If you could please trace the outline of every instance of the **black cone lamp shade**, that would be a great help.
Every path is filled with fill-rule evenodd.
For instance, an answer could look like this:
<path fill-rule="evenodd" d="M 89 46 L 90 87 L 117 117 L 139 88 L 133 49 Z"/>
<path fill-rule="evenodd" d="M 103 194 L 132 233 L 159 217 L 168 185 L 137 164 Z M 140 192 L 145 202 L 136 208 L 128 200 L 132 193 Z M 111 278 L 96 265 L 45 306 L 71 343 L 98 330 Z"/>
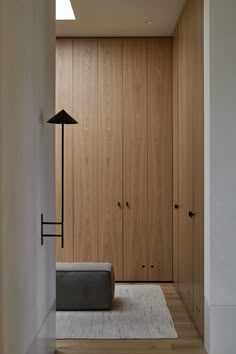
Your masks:
<path fill-rule="evenodd" d="M 62 110 L 53 117 L 47 121 L 47 123 L 54 124 L 61 124 L 62 128 L 61 130 L 62 134 L 61 136 L 62 138 L 62 142 L 61 147 L 62 145 L 61 156 L 62 160 L 61 167 L 61 216 L 61 221 L 57 222 L 46 222 L 45 223 L 43 214 L 41 214 L 41 245 L 43 245 L 44 241 L 44 237 L 57 237 L 61 238 L 61 247 L 64 248 L 64 125 L 71 124 L 78 124 L 78 122 L 68 114 L 65 110 Z M 61 234 L 44 234 L 44 225 L 60 225 L 61 227 Z"/>
<path fill-rule="evenodd" d="M 47 123 L 54 124 L 78 124 L 78 122 L 68 114 L 65 110 L 62 110 L 53 117 L 47 121 Z"/>

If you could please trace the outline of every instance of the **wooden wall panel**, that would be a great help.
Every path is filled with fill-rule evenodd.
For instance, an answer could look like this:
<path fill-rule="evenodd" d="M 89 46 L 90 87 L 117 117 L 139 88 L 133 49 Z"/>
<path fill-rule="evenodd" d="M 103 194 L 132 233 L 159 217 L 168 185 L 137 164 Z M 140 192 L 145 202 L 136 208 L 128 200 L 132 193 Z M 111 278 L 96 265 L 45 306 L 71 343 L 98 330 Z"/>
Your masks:
<path fill-rule="evenodd" d="M 65 151 L 64 186 L 65 186 L 64 193 L 64 203 L 65 207 L 64 222 L 64 233 L 65 241 L 63 250 L 61 247 L 61 240 L 57 238 L 56 247 L 56 257 L 58 262 L 73 262 L 74 236 L 73 227 L 74 223 L 73 214 L 73 168 L 72 153 L 73 149 L 72 136 L 72 126 L 65 126 Z M 56 49 L 56 113 L 62 109 L 65 109 L 69 114 L 73 115 L 72 98 L 72 40 L 68 39 L 58 39 Z M 56 178 L 56 219 L 61 222 L 61 126 L 56 126 L 56 170 L 55 174 Z M 61 233 L 61 228 L 57 226 L 57 233 Z"/>
<path fill-rule="evenodd" d="M 179 285 L 179 134 L 178 111 L 178 29 L 176 29 L 173 41 L 173 280 L 177 289 Z"/>
<path fill-rule="evenodd" d="M 192 111 L 193 95 L 193 76 L 192 49 L 193 51 L 191 38 L 192 32 L 192 26 L 189 6 L 186 6 L 183 16 L 178 26 L 179 58 L 179 65 L 178 70 L 179 78 L 178 82 L 179 102 L 179 198 L 180 202 L 179 217 L 179 257 L 180 261 L 179 266 L 179 291 L 191 316 L 193 316 L 193 287 L 194 283 L 193 262 L 193 220 L 188 215 L 189 211 L 193 211 L 193 115 Z"/>
<path fill-rule="evenodd" d="M 204 330 L 204 95 L 204 86 L 203 82 L 204 78 L 203 55 L 203 0 L 188 0 L 183 11 L 181 18 L 178 24 L 177 33 L 174 39 L 174 47 L 177 47 L 178 53 L 178 67 L 175 66 L 174 87 L 178 86 L 179 151 L 179 201 L 180 205 L 179 214 L 179 244 L 174 243 L 174 253 L 179 260 L 178 274 L 179 286 L 179 291 L 190 314 L 193 319 L 196 326 L 203 337 Z M 187 217 L 190 210 L 195 214 L 193 218 Z"/>
<path fill-rule="evenodd" d="M 79 124 L 73 127 L 73 135 L 74 149 L 73 153 L 74 169 L 74 261 L 96 261 L 98 254 L 97 250 L 98 228 L 98 209 L 97 188 L 98 180 L 97 165 L 98 161 L 97 146 L 97 136 L 98 132 L 97 127 L 97 40 L 87 39 L 73 39 L 73 112 L 75 119 L 78 119 Z"/>
<path fill-rule="evenodd" d="M 124 280 L 147 280 L 147 174 L 147 75 L 147 39 L 124 39 L 123 42 L 123 161 L 124 205 L 123 221 L 124 243 Z"/>
<path fill-rule="evenodd" d="M 66 233 L 66 245 L 61 261 L 111 261 L 115 268 L 117 280 L 158 280 L 163 281 L 172 280 L 172 240 L 171 236 L 172 224 L 172 96 L 171 90 L 172 82 L 171 39 L 90 39 L 69 39 L 57 40 L 60 61 L 57 67 L 61 85 L 57 93 L 62 106 L 80 122 L 77 126 L 66 128 L 68 136 L 65 140 L 66 148 L 66 187 L 68 199 L 65 205 L 70 241 Z M 60 137 L 57 141 L 57 172 L 60 168 Z M 60 180 L 57 184 L 57 207 L 60 206 Z M 65 43 L 65 53 L 60 49 L 61 43 Z"/>
<path fill-rule="evenodd" d="M 172 167 L 172 77 L 172 40 L 164 38 L 148 39 L 148 260 L 149 262 L 148 281 L 172 281 L 172 265 L 173 253 L 172 244 L 173 240 L 172 233 Z"/>
<path fill-rule="evenodd" d="M 98 42 L 98 146 L 98 214 L 99 226 L 98 249 L 98 260 L 104 262 L 111 262 L 114 267 L 117 280 L 123 280 L 122 233 L 122 210 L 123 206 L 122 195 L 122 101 L 122 39 L 99 39 Z"/>
<path fill-rule="evenodd" d="M 194 30 L 193 35 L 194 40 L 193 55 L 194 76 L 193 95 L 193 129 L 194 133 L 193 138 L 194 184 L 194 211 L 196 215 L 194 219 L 194 321 L 201 335 L 204 336 L 204 68 L 203 59 L 204 61 L 203 48 L 204 38 L 203 31 L 203 0 L 193 2 L 192 9 L 193 17 L 192 21 Z"/>

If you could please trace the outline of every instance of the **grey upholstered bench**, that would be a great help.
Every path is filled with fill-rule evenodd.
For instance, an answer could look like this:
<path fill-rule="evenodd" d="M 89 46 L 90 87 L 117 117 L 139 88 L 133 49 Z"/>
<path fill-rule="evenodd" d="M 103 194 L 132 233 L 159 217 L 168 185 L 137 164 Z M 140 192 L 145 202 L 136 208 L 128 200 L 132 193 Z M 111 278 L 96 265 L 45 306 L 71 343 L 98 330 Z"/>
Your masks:
<path fill-rule="evenodd" d="M 56 309 L 59 311 L 93 310 L 110 310 L 114 299 L 115 279 L 113 267 L 111 263 L 56 263 Z"/>

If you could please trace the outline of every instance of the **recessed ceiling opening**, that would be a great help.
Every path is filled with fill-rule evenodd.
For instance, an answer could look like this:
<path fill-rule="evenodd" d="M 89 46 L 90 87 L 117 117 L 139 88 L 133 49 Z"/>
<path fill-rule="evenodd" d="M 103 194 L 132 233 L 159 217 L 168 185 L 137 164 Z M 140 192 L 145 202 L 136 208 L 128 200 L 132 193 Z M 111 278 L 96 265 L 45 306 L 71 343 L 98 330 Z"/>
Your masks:
<path fill-rule="evenodd" d="M 75 16 L 70 0 L 56 0 L 56 20 L 74 20 L 76 19 Z"/>
<path fill-rule="evenodd" d="M 57 37 L 161 37 L 172 36 L 176 27 L 177 22 L 184 6 L 185 0 L 70 0 L 57 0 L 58 4 L 62 2 L 71 2 L 76 19 L 75 21 L 56 21 L 56 33 Z"/>

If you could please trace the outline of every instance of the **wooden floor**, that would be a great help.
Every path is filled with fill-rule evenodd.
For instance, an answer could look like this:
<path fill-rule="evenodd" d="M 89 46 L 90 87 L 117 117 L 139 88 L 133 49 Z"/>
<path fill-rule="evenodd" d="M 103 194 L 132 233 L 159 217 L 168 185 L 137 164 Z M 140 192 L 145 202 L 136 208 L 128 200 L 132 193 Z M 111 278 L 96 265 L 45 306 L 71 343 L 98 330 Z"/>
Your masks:
<path fill-rule="evenodd" d="M 175 287 L 171 284 L 160 284 L 165 295 L 168 306 L 175 324 L 176 330 L 178 335 L 178 339 L 156 340 L 57 340 L 57 354 L 159 354 L 168 354 L 172 353 L 185 354 L 203 354 L 207 353 L 204 349 L 202 341 L 189 316 L 188 315 L 184 306 L 176 291 Z"/>

